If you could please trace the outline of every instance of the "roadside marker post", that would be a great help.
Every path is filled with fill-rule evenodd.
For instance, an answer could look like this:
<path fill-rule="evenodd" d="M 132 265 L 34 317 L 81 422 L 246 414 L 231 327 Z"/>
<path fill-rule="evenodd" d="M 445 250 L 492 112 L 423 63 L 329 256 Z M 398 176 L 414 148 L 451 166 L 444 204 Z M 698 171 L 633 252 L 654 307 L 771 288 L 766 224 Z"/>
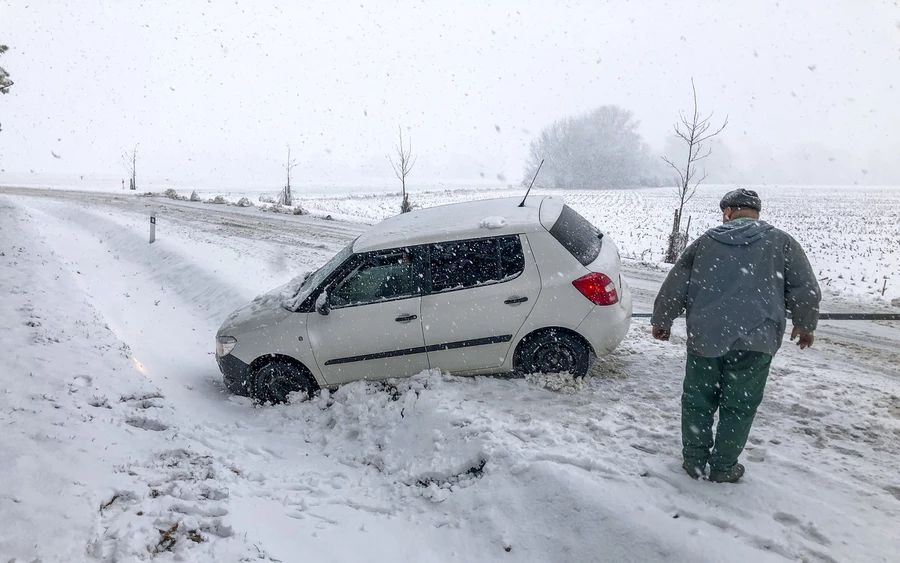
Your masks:
<path fill-rule="evenodd" d="M 149 243 L 151 244 L 155 241 L 156 219 L 156 214 L 152 213 L 150 216 L 150 234 Z"/>

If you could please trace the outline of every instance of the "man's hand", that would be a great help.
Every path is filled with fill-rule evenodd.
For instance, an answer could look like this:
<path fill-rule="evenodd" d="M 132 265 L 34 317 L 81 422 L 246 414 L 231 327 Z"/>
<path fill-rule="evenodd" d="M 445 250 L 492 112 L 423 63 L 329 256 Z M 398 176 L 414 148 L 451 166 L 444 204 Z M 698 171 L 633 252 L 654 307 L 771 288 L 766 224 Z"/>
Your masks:
<path fill-rule="evenodd" d="M 652 334 L 654 339 L 662 341 L 669 341 L 671 334 L 671 329 L 663 329 L 653 325 L 652 330 Z"/>
<path fill-rule="evenodd" d="M 797 344 L 801 350 L 812 346 L 815 340 L 814 333 L 807 333 L 803 332 L 796 327 L 794 327 L 791 334 L 790 340 L 793 341 L 799 337 Z"/>

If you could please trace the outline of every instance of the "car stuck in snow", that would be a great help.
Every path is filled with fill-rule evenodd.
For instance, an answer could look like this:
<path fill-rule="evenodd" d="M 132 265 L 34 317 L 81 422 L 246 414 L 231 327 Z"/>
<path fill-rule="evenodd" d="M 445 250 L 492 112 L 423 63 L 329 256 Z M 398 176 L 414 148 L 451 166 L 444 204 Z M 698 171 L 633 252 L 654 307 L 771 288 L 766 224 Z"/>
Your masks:
<path fill-rule="evenodd" d="M 216 358 L 228 390 L 264 402 L 283 402 L 294 391 L 312 392 L 352 381 L 411 376 L 433 367 L 458 375 L 565 372 L 584 377 L 594 356 L 611 353 L 623 339 L 630 325 L 632 310 L 631 291 L 621 276 L 619 254 L 614 242 L 556 196 L 534 196 L 521 203 L 518 198 L 475 201 L 417 210 L 386 219 L 364 233 L 315 272 L 297 277 L 291 282 L 259 297 L 227 318 L 216 335 Z"/>

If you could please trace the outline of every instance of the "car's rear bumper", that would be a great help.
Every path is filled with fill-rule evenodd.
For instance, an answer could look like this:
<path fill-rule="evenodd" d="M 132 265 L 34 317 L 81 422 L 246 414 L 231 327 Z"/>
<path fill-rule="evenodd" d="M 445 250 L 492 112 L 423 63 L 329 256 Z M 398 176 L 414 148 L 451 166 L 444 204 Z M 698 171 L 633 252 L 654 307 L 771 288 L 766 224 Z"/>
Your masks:
<path fill-rule="evenodd" d="M 606 306 L 596 306 L 587 316 L 577 328 L 577 332 L 587 338 L 597 355 L 605 355 L 611 353 L 621 342 L 625 337 L 630 327 L 633 310 L 631 290 L 623 280 L 620 290 L 620 302 L 614 305 Z"/>
<path fill-rule="evenodd" d="M 243 362 L 232 354 L 224 356 L 216 356 L 217 363 L 222 374 L 225 385 L 233 393 L 244 396 L 249 396 L 252 373 L 249 365 Z"/>

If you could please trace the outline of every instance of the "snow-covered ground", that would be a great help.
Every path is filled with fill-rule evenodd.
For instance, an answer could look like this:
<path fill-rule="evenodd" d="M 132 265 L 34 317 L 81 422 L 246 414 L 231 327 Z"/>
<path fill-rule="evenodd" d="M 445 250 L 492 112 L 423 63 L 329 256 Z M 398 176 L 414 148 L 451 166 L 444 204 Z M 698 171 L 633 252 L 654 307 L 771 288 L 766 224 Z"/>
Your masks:
<path fill-rule="evenodd" d="M 372 222 L 393 211 L 394 196 L 302 198 L 314 216 L 281 215 L 242 208 L 115 194 L 0 189 L 0 336 L 5 351 L 0 366 L 0 561 L 126 561 L 143 560 L 242 561 L 897 561 L 900 556 L 900 323 L 822 323 L 815 348 L 803 352 L 787 344 L 776 361 L 745 457 L 748 475 L 736 486 L 691 481 L 680 469 L 680 391 L 684 354 L 683 327 L 668 344 L 651 340 L 645 323 L 637 319 L 624 344 L 583 382 L 551 377 L 518 380 L 452 377 L 429 371 L 409 380 L 352 384 L 301 403 L 262 408 L 224 392 L 213 356 L 213 335 L 224 316 L 247 300 L 324 261 Z M 898 215 L 900 190 L 867 188 L 851 200 L 834 188 L 818 191 L 813 203 L 801 193 L 763 193 L 773 220 L 805 243 L 818 270 L 850 273 L 828 286 L 824 310 L 885 309 L 898 294 L 898 227 L 872 210 Z M 660 244 L 653 229 L 669 223 L 665 191 L 566 194 L 575 207 L 603 226 L 632 257 Z M 625 270 L 635 290 L 636 311 L 648 311 L 664 270 L 630 261 Z M 697 230 L 717 220 L 715 193 L 702 192 L 690 208 Z M 427 192 L 420 205 L 505 192 Z M 881 273 L 890 276 L 885 298 L 862 286 Z M 158 213 L 157 243 L 147 244 L 150 211 Z"/>

